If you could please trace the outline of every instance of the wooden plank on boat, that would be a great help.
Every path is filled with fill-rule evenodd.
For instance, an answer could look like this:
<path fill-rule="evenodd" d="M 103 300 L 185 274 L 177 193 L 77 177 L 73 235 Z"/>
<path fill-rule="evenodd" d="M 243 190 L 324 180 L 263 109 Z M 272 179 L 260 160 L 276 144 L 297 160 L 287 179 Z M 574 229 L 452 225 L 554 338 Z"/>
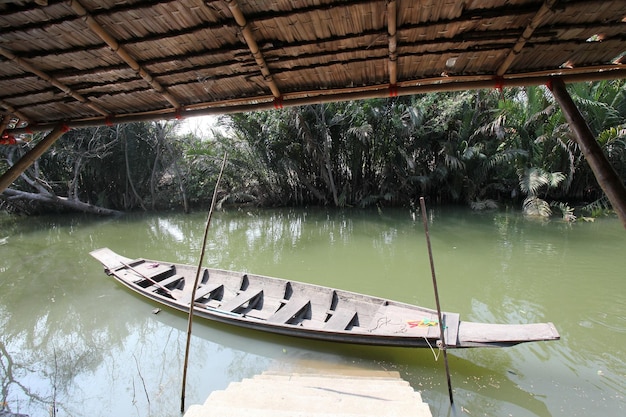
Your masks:
<path fill-rule="evenodd" d="M 297 299 L 290 300 L 281 308 L 275 313 L 267 319 L 268 322 L 285 324 L 289 322 L 292 318 L 300 313 L 304 309 L 310 306 L 310 300 L 307 298 L 295 298 Z"/>
<path fill-rule="evenodd" d="M 90 254 L 92 256 L 104 265 L 106 269 L 112 272 L 117 269 L 125 267 L 125 266 L 134 260 L 123 256 L 116 253 L 108 248 L 101 248 L 91 251 Z"/>
<path fill-rule="evenodd" d="M 198 301 L 203 298 L 214 292 L 224 286 L 220 283 L 207 283 L 196 290 L 195 299 L 194 301 Z"/>
<path fill-rule="evenodd" d="M 195 298 L 195 302 L 197 302 L 203 298 L 206 297 L 212 293 L 223 287 L 223 284 L 219 283 L 209 283 L 200 286 L 196 291 Z M 183 292 L 183 294 L 180 298 L 180 302 L 185 305 L 190 304 L 192 294 L 191 293 L 191 289 L 190 289 Z"/>
<path fill-rule="evenodd" d="M 457 313 L 444 313 L 445 336 L 445 340 L 446 346 L 454 347 L 458 345 L 458 330 L 460 315 Z"/>
<path fill-rule="evenodd" d="M 512 324 L 494 324 L 467 322 L 462 322 L 459 328 L 459 339 L 461 342 L 478 343 L 498 343 L 507 344 L 529 341 L 552 340 L 558 339 L 558 333 L 552 323 Z"/>
<path fill-rule="evenodd" d="M 255 288 L 249 288 L 239 294 L 234 298 L 221 305 L 219 308 L 221 310 L 232 312 L 240 308 L 245 304 L 249 302 L 263 293 L 263 290 Z"/>
<path fill-rule="evenodd" d="M 341 331 L 345 330 L 353 321 L 356 315 L 357 314 L 355 310 L 345 309 L 337 309 L 332 315 L 329 319 L 324 326 L 324 329 L 334 331 L 332 330 Z"/>

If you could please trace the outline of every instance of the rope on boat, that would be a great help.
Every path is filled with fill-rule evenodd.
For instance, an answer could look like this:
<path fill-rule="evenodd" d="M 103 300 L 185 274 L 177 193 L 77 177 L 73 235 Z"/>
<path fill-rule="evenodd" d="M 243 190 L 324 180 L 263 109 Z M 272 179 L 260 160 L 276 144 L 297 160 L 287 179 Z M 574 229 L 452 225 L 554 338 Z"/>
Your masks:
<path fill-rule="evenodd" d="M 436 352 L 430 343 L 427 337 L 424 336 L 424 339 L 428 345 L 432 352 L 435 360 L 437 362 L 442 351 L 443 350 L 441 345 L 440 344 L 436 344 L 438 345 L 438 352 Z"/>

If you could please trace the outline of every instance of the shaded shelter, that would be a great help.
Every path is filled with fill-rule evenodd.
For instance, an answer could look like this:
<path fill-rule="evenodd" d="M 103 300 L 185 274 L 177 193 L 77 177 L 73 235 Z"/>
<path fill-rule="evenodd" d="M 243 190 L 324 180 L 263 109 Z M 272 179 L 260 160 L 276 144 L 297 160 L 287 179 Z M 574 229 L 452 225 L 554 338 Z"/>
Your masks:
<path fill-rule="evenodd" d="M 315 103 L 447 91 L 626 78 L 626 3 L 622 0 L 487 0 L 483 1 L 399 0 L 270 0 L 98 0 L 17 0 L 0 3 L 0 107 L 3 116 L 1 130 L 13 136 L 29 132 L 139 121 L 169 119 L 277 108 Z M 594 168 L 594 173 L 626 227 L 626 201 L 623 181 L 615 178 L 608 180 Z M 574 131 L 582 149 L 593 139 Z M 0 177 L 0 191 L 8 187 L 13 180 L 6 174 Z M 598 154 L 597 166 L 611 168 L 605 157 Z M 572 109 L 567 105 L 564 110 L 570 120 Z M 568 95 L 564 87 L 558 92 Z"/>

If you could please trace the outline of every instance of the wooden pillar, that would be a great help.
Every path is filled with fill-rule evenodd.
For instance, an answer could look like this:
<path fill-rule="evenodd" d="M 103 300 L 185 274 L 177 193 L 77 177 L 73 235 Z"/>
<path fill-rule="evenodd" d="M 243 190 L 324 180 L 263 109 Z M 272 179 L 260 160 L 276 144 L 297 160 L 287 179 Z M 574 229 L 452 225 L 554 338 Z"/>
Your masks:
<path fill-rule="evenodd" d="M 34 161 L 42 155 L 59 138 L 68 130 L 68 126 L 64 124 L 59 124 L 43 139 L 32 149 L 24 155 L 10 168 L 0 177 L 0 193 L 4 192 L 26 169 L 32 165 Z"/>
<path fill-rule="evenodd" d="M 618 175 L 608 160 L 586 122 L 567 91 L 565 84 L 560 78 L 552 80 L 550 89 L 563 111 L 578 144 L 602 189 L 607 196 L 623 225 L 626 229 L 626 188 L 623 181 Z"/>

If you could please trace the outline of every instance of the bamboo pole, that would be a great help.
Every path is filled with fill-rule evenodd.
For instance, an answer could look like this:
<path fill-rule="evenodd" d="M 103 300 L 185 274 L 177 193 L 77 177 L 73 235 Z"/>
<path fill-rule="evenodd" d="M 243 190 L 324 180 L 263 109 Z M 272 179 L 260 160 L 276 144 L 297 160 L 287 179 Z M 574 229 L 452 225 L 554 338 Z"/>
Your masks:
<path fill-rule="evenodd" d="M 267 85 L 275 98 L 281 98 L 281 93 L 276 83 L 273 79 L 272 75 L 268 67 L 262 52 L 261 51 L 243 13 L 236 0 L 225 0 L 238 26 L 240 27 L 241 33 L 246 43 L 260 70 Z"/>
<path fill-rule="evenodd" d="M 10 122 L 11 116 L 7 114 L 2 117 L 2 121 L 0 123 L 0 135 L 2 135 L 8 126 Z"/>
<path fill-rule="evenodd" d="M 219 186 L 226 162 L 227 155 L 225 152 L 221 167 L 215 186 L 210 208 L 207 218 L 203 239 L 202 247 L 199 260 L 195 278 L 192 289 L 191 298 L 189 309 L 186 346 L 183 369 L 181 400 L 181 413 L 184 412 L 185 404 L 185 397 L 187 373 L 188 361 L 192 328 L 193 316 L 193 312 L 195 297 L 203 261 L 205 253 L 207 237 L 210 224 L 217 197 L 218 186 Z"/>
<path fill-rule="evenodd" d="M 103 116 L 107 116 L 110 112 L 75 91 L 67 85 L 63 83 L 56 78 L 48 74 L 26 60 L 18 56 L 6 48 L 0 47 L 0 54 L 13 62 L 24 70 L 30 72 L 60 90 L 64 93 L 90 108 Z"/>
<path fill-rule="evenodd" d="M 275 109 L 274 95 L 265 95 L 246 98 L 241 98 L 186 106 L 184 111 L 177 109 L 165 109 L 150 112 L 70 120 L 72 128 L 82 128 L 124 123 L 174 119 L 226 114 Z M 402 82 L 398 82 L 394 92 L 398 96 L 402 96 L 437 92 L 460 91 L 475 89 L 492 89 L 498 85 L 504 87 L 517 87 L 537 85 L 544 85 L 555 77 L 554 71 L 541 71 L 527 74 L 510 74 L 498 79 L 488 75 L 474 76 L 440 77 Z M 334 102 L 390 97 L 389 84 L 364 87 L 322 90 L 314 90 L 283 94 L 282 107 L 289 107 Z M 591 74 L 584 69 L 560 70 L 559 77 L 568 83 L 617 79 L 626 78 L 626 67 L 611 65 L 594 67 Z M 44 123 L 31 125 L 27 128 L 13 129 L 12 134 L 51 130 L 55 124 Z"/>
<path fill-rule="evenodd" d="M 396 0 L 389 0 L 387 4 L 387 19 L 389 58 L 388 66 L 389 72 L 389 81 L 390 85 L 396 85 L 397 81 L 397 6 Z"/>
<path fill-rule="evenodd" d="M 503 76 L 508 70 L 517 56 L 522 50 L 531 38 L 535 30 L 540 26 L 547 16 L 553 13 L 553 8 L 557 0 L 546 0 L 528 24 L 507 56 L 496 72 L 496 76 Z"/>
<path fill-rule="evenodd" d="M 141 277 L 142 278 L 147 280 L 160 289 L 168 293 L 169 294 L 171 294 L 171 290 L 170 290 L 162 285 L 157 281 L 153 279 L 142 273 L 135 268 L 129 264 L 122 261 L 119 262 L 125 267 Z"/>
<path fill-rule="evenodd" d="M 134 71 L 141 77 L 157 92 L 163 97 L 176 109 L 182 108 L 180 102 L 144 68 L 137 61 L 128 51 L 124 46 L 120 45 L 118 41 L 112 36 L 107 31 L 103 26 L 98 23 L 78 0 L 70 0 L 69 5 L 78 16 L 82 17 L 89 28 L 103 41 Z"/>
<path fill-rule="evenodd" d="M 444 327 L 439 297 L 433 258 L 429 234 L 426 210 L 424 198 L 420 196 L 420 203 L 424 228 L 427 244 L 433 284 L 435 298 L 437 310 L 439 326 L 440 330 L 441 346 L 443 353 L 445 367 L 447 379 L 447 383 L 450 402 L 452 404 L 454 403 L 452 390 L 450 373 L 447 356 L 447 349 L 444 332 Z"/>
<path fill-rule="evenodd" d="M 554 79 L 549 85 L 554 96 L 561 107 L 578 144 L 601 188 L 607 196 L 623 225 L 626 229 L 626 188 L 623 181 L 616 172 L 603 152 L 587 123 L 569 94 L 566 89 L 565 83 L 560 79 Z"/>
<path fill-rule="evenodd" d="M 28 152 L 24 155 L 0 177 L 0 193 L 4 192 L 28 167 L 56 142 L 69 128 L 66 124 L 60 123 Z"/>

